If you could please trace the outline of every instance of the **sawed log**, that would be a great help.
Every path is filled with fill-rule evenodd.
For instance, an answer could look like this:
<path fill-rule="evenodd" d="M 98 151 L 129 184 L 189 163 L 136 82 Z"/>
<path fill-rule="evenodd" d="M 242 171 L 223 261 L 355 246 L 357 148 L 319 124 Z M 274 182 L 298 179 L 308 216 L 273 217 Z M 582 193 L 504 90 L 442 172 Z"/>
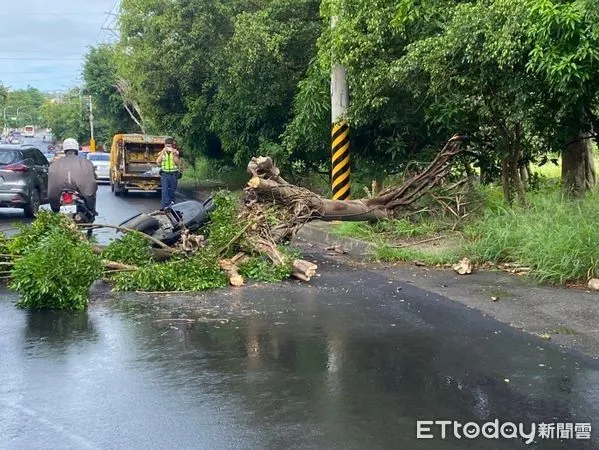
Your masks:
<path fill-rule="evenodd" d="M 317 265 L 308 261 L 300 259 L 296 259 L 293 263 L 293 269 L 292 276 L 300 280 L 308 282 L 316 273 Z"/>

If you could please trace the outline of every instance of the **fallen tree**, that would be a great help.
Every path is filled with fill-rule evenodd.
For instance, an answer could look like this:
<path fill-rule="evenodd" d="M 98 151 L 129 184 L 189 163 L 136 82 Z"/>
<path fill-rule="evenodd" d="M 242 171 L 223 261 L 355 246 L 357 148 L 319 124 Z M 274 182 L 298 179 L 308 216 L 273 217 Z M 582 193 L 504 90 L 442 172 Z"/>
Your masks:
<path fill-rule="evenodd" d="M 460 153 L 465 137 L 453 136 L 426 169 L 410 178 L 400 186 L 389 187 L 375 197 L 344 201 L 340 201 L 325 199 L 307 189 L 290 184 L 281 175 L 280 171 L 269 157 L 253 158 L 248 165 L 248 172 L 252 176 L 244 192 L 244 206 L 242 217 L 255 224 L 247 230 L 247 236 L 252 244 L 252 249 L 267 255 L 275 265 L 280 262 L 280 256 L 276 250 L 276 244 L 291 240 L 300 228 L 308 222 L 313 220 L 332 221 L 374 221 L 395 217 L 397 213 L 409 207 L 426 194 L 446 177 L 450 171 L 454 157 Z M 271 210 L 276 209 L 279 220 L 273 223 Z"/>
<path fill-rule="evenodd" d="M 290 184 L 282 176 L 270 157 L 253 158 L 248 165 L 250 179 L 241 200 L 230 193 L 220 193 L 214 196 L 215 207 L 209 224 L 197 236 L 187 232 L 176 246 L 169 247 L 136 231 L 100 224 L 77 226 L 61 215 L 44 212 L 30 225 L 22 226 L 19 234 L 11 239 L 4 237 L 1 245 L 0 262 L 6 269 L 3 273 L 11 278 L 10 287 L 21 295 L 20 306 L 29 308 L 78 309 L 87 306 L 87 293 L 92 282 L 101 277 L 111 282 L 116 290 L 148 292 L 153 291 L 192 292 L 230 285 L 242 286 L 246 279 L 271 282 L 291 277 L 308 282 L 316 274 L 317 266 L 301 258 L 298 251 L 287 245 L 298 230 L 310 220 L 328 220 L 374 221 L 392 217 L 409 207 L 448 175 L 453 158 L 460 153 L 463 138 L 454 136 L 426 169 L 401 185 L 388 188 L 375 197 L 346 201 L 334 201 L 323 198 L 307 189 Z M 123 237 L 104 247 L 89 242 L 80 231 L 90 228 L 107 227 L 126 233 Z"/>

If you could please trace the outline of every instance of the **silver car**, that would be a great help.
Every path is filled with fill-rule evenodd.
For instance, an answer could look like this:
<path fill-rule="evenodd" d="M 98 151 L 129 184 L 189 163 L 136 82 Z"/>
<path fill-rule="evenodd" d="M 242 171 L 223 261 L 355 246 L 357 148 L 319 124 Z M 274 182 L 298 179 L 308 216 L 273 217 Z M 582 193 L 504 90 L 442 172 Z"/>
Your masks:
<path fill-rule="evenodd" d="M 95 170 L 97 179 L 103 181 L 110 181 L 110 154 L 101 152 L 91 152 L 87 154 L 87 159 L 92 162 Z"/>
<path fill-rule="evenodd" d="M 45 156 L 37 148 L 26 145 L 0 145 L 0 207 L 22 208 L 27 217 L 35 217 L 41 204 L 48 203 L 48 172 L 49 164 Z"/>

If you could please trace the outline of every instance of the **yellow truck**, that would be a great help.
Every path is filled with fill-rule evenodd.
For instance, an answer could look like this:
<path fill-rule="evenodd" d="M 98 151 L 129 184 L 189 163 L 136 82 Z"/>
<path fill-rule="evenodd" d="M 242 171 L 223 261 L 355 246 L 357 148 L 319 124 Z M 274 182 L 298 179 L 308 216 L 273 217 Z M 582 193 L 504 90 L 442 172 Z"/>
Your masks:
<path fill-rule="evenodd" d="M 113 137 L 110 155 L 110 178 L 111 190 L 117 196 L 124 194 L 131 190 L 155 191 L 159 192 L 161 188 L 161 181 L 159 172 L 160 168 L 156 163 L 156 159 L 163 148 L 167 136 L 154 136 L 139 134 L 118 134 Z"/>

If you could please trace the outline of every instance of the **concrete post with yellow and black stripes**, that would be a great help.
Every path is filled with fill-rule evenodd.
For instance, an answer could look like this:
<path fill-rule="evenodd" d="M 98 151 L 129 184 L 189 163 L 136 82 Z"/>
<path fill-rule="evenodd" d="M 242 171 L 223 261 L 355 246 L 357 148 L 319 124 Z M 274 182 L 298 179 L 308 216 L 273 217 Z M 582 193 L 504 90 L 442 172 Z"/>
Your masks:
<path fill-rule="evenodd" d="M 349 126 L 347 122 L 342 120 L 337 123 L 333 124 L 332 139 L 332 192 L 334 200 L 345 200 L 349 198 L 350 194 L 350 151 Z"/>
<path fill-rule="evenodd" d="M 332 117 L 332 198 L 335 200 L 345 200 L 349 199 L 351 191 L 350 176 L 350 131 L 348 122 L 346 120 L 346 114 L 349 104 L 349 95 L 347 81 L 346 71 L 344 67 L 338 64 L 333 64 L 331 83 Z M 333 20 L 333 27 L 336 22 L 336 17 Z"/>

